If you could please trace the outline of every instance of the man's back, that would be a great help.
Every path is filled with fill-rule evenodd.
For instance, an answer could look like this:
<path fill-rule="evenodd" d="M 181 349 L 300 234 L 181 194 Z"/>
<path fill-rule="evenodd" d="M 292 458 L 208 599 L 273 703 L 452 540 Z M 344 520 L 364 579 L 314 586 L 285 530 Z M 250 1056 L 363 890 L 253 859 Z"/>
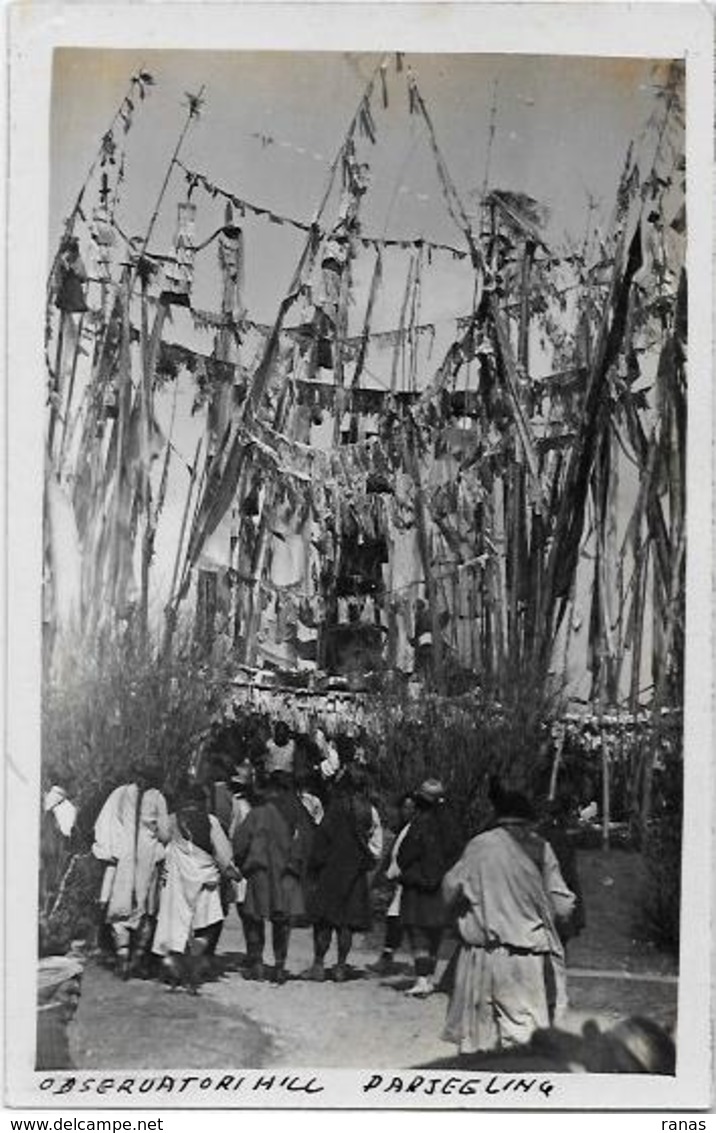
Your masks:
<path fill-rule="evenodd" d="M 559 873 L 553 853 L 541 838 L 523 825 L 515 824 L 514 830 L 508 824 L 498 826 L 479 835 L 468 844 L 460 860 L 444 879 L 447 899 L 458 899 L 459 925 L 462 938 L 467 943 L 496 947 L 501 944 L 534 952 L 561 952 L 548 889 L 556 888 L 565 902 L 574 901 Z"/>

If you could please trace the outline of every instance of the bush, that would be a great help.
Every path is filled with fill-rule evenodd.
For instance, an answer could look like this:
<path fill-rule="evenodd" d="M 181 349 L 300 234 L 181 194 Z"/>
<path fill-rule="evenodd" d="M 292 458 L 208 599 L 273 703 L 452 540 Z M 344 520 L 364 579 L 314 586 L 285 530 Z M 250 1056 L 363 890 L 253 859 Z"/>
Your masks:
<path fill-rule="evenodd" d="M 132 765 L 149 763 L 158 771 L 163 791 L 170 797 L 185 774 L 198 747 L 225 699 L 228 673 L 217 665 L 208 665 L 188 644 L 176 643 L 172 655 L 163 655 L 157 644 L 140 645 L 129 637 L 93 647 L 79 642 L 59 678 L 44 684 L 42 710 L 42 792 L 54 784 L 61 785 L 78 808 L 77 827 L 73 840 L 76 850 L 87 850 L 92 844 L 94 822 L 110 791 L 128 779 Z"/>
<path fill-rule="evenodd" d="M 393 800 L 404 793 L 415 790 L 427 777 L 437 777 L 442 781 L 462 839 L 466 841 L 483 826 L 492 813 L 487 794 L 490 775 L 499 776 L 505 786 L 523 791 L 535 799 L 545 792 L 549 775 L 548 732 L 545 726 L 556 709 L 540 689 L 522 684 L 519 696 L 501 705 L 482 703 L 467 699 L 450 703 L 442 698 L 423 696 L 415 718 L 403 715 L 386 699 L 383 703 L 383 744 L 374 764 L 374 782 L 384 813 L 390 811 Z"/>
<path fill-rule="evenodd" d="M 642 843 L 646 877 L 641 906 L 641 914 L 645 930 L 654 944 L 678 956 L 680 932 L 681 857 L 683 806 L 683 774 L 681 746 L 667 750 L 659 759 L 659 767 L 655 769 L 653 787 L 653 811 Z"/>

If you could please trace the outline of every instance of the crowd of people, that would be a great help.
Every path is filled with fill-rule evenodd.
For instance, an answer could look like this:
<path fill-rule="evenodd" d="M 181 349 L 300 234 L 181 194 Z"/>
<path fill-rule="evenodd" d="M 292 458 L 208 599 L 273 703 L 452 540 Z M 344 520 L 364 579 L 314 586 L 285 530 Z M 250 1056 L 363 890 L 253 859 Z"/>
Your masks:
<path fill-rule="evenodd" d="M 413 972 L 406 994 L 424 998 L 439 989 L 450 993 L 444 1036 L 463 1053 L 504 1049 L 527 1043 L 536 1030 L 558 1024 L 567 1006 L 564 943 L 584 922 L 574 859 L 559 838 L 563 815 L 553 806 L 543 837 L 528 798 L 491 780 L 492 822 L 465 845 L 441 781 L 429 777 L 397 801 L 398 823 L 384 824 L 372 795 L 370 772 L 359 747 L 346 761 L 321 731 L 315 735 L 310 756 L 280 721 L 258 759 L 240 759 L 219 744 L 168 801 L 152 768 L 141 766 L 108 796 L 95 823 L 93 854 L 104 866 L 100 903 L 103 940 L 120 978 L 159 975 L 172 988 L 196 993 L 212 964 L 226 916 L 236 908 L 245 941 L 244 979 L 284 985 L 290 978 L 337 981 L 400 972 L 394 956 L 404 941 L 411 948 Z M 366 971 L 348 965 L 355 934 L 372 929 L 375 887 L 387 896 L 383 948 Z M 292 928 L 312 927 L 313 957 L 305 971 L 289 971 Z M 453 950 L 439 984 L 435 977 L 440 954 Z M 270 925 L 271 964 L 267 963 L 267 934 Z M 327 963 L 335 937 L 335 962 Z"/>

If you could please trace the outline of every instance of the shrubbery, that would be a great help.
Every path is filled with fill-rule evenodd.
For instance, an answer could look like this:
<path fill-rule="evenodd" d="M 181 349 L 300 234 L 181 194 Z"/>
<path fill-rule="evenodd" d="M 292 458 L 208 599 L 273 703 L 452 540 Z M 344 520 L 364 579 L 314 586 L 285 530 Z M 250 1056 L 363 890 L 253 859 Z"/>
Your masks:
<path fill-rule="evenodd" d="M 61 681 L 46 684 L 43 694 L 42 747 L 42 790 L 55 783 L 63 787 L 78 808 L 80 829 L 89 836 L 100 807 L 112 789 L 127 780 L 129 769 L 136 763 L 156 765 L 165 791 L 170 793 L 187 770 L 198 743 L 225 699 L 229 674 L 219 666 L 207 666 L 189 645 L 178 644 L 170 655 L 163 655 L 156 646 L 141 646 L 129 638 L 100 649 L 77 648 L 71 666 L 65 666 Z"/>
<path fill-rule="evenodd" d="M 157 647 L 142 647 L 130 639 L 97 650 L 77 649 L 57 684 L 46 684 L 43 697 L 42 790 L 59 783 L 78 807 L 78 849 L 89 849 L 95 817 L 112 788 L 127 780 L 133 763 L 156 765 L 165 791 L 170 796 L 227 702 L 231 673 L 225 665 L 204 661 L 189 644 L 177 642 L 171 655 L 163 655 Z M 558 715 L 558 705 L 536 685 L 516 681 L 514 695 L 499 706 L 463 697 L 447 706 L 443 699 L 426 694 L 417 702 L 402 700 L 394 693 L 374 694 L 380 737 L 368 746 L 374 792 L 385 820 L 395 821 L 394 802 L 401 794 L 415 790 L 427 776 L 442 779 L 461 836 L 466 842 L 491 816 L 487 791 L 490 775 L 498 775 L 505 784 L 537 797 L 546 797 L 550 769 L 549 722 Z M 655 773 L 652 817 L 643 844 L 647 880 L 643 895 L 641 914 L 647 934 L 658 946 L 678 951 L 679 931 L 682 806 L 681 753 L 670 744 Z M 241 739 L 239 756 L 256 754 L 255 722 L 249 713 L 232 728 Z"/>
<path fill-rule="evenodd" d="M 445 701 L 426 697 L 420 704 L 418 719 L 407 719 L 395 714 L 389 701 L 383 701 L 383 744 L 374 767 L 375 787 L 387 806 L 391 800 L 405 792 L 415 790 L 426 777 L 440 777 L 464 841 L 474 835 L 490 816 L 491 810 L 487 797 L 488 782 L 491 775 L 498 775 L 505 784 L 535 797 L 545 794 L 549 777 L 548 729 L 544 725 L 555 712 L 555 706 L 539 688 L 523 683 L 516 687 L 514 697 L 500 705 L 476 702 L 463 704 L 459 713 L 445 711 Z"/>
<path fill-rule="evenodd" d="M 678 955 L 680 935 L 681 860 L 683 815 L 683 767 L 681 750 L 667 750 L 660 760 L 660 766 L 654 773 L 652 813 L 643 840 L 643 850 L 646 878 L 641 910 L 645 931 L 651 941 L 659 947 Z"/>

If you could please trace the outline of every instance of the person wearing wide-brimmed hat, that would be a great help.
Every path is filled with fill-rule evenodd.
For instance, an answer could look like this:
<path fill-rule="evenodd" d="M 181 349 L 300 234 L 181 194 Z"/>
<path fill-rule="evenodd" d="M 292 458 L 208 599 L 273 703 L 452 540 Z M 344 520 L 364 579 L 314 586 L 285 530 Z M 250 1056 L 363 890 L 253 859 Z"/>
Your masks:
<path fill-rule="evenodd" d="M 447 911 L 441 892 L 441 884 L 445 873 L 454 860 L 456 850 L 452 825 L 445 804 L 445 791 L 440 779 L 430 778 L 424 781 L 414 795 L 416 814 L 396 856 L 402 889 L 400 919 L 407 931 L 413 953 L 416 981 L 407 993 L 419 997 L 431 994 L 439 949 L 447 917 Z"/>
<path fill-rule="evenodd" d="M 534 831 L 532 806 L 524 795 L 493 783 L 489 794 L 496 814 L 492 826 L 471 840 L 443 883 L 443 894 L 455 910 L 461 943 L 443 1038 L 457 1044 L 461 1053 L 505 1049 L 528 1043 L 536 1031 L 558 1023 L 566 1000 L 563 947 L 556 926 L 557 917 L 569 916 L 576 899 L 568 889 L 550 845 Z"/>

